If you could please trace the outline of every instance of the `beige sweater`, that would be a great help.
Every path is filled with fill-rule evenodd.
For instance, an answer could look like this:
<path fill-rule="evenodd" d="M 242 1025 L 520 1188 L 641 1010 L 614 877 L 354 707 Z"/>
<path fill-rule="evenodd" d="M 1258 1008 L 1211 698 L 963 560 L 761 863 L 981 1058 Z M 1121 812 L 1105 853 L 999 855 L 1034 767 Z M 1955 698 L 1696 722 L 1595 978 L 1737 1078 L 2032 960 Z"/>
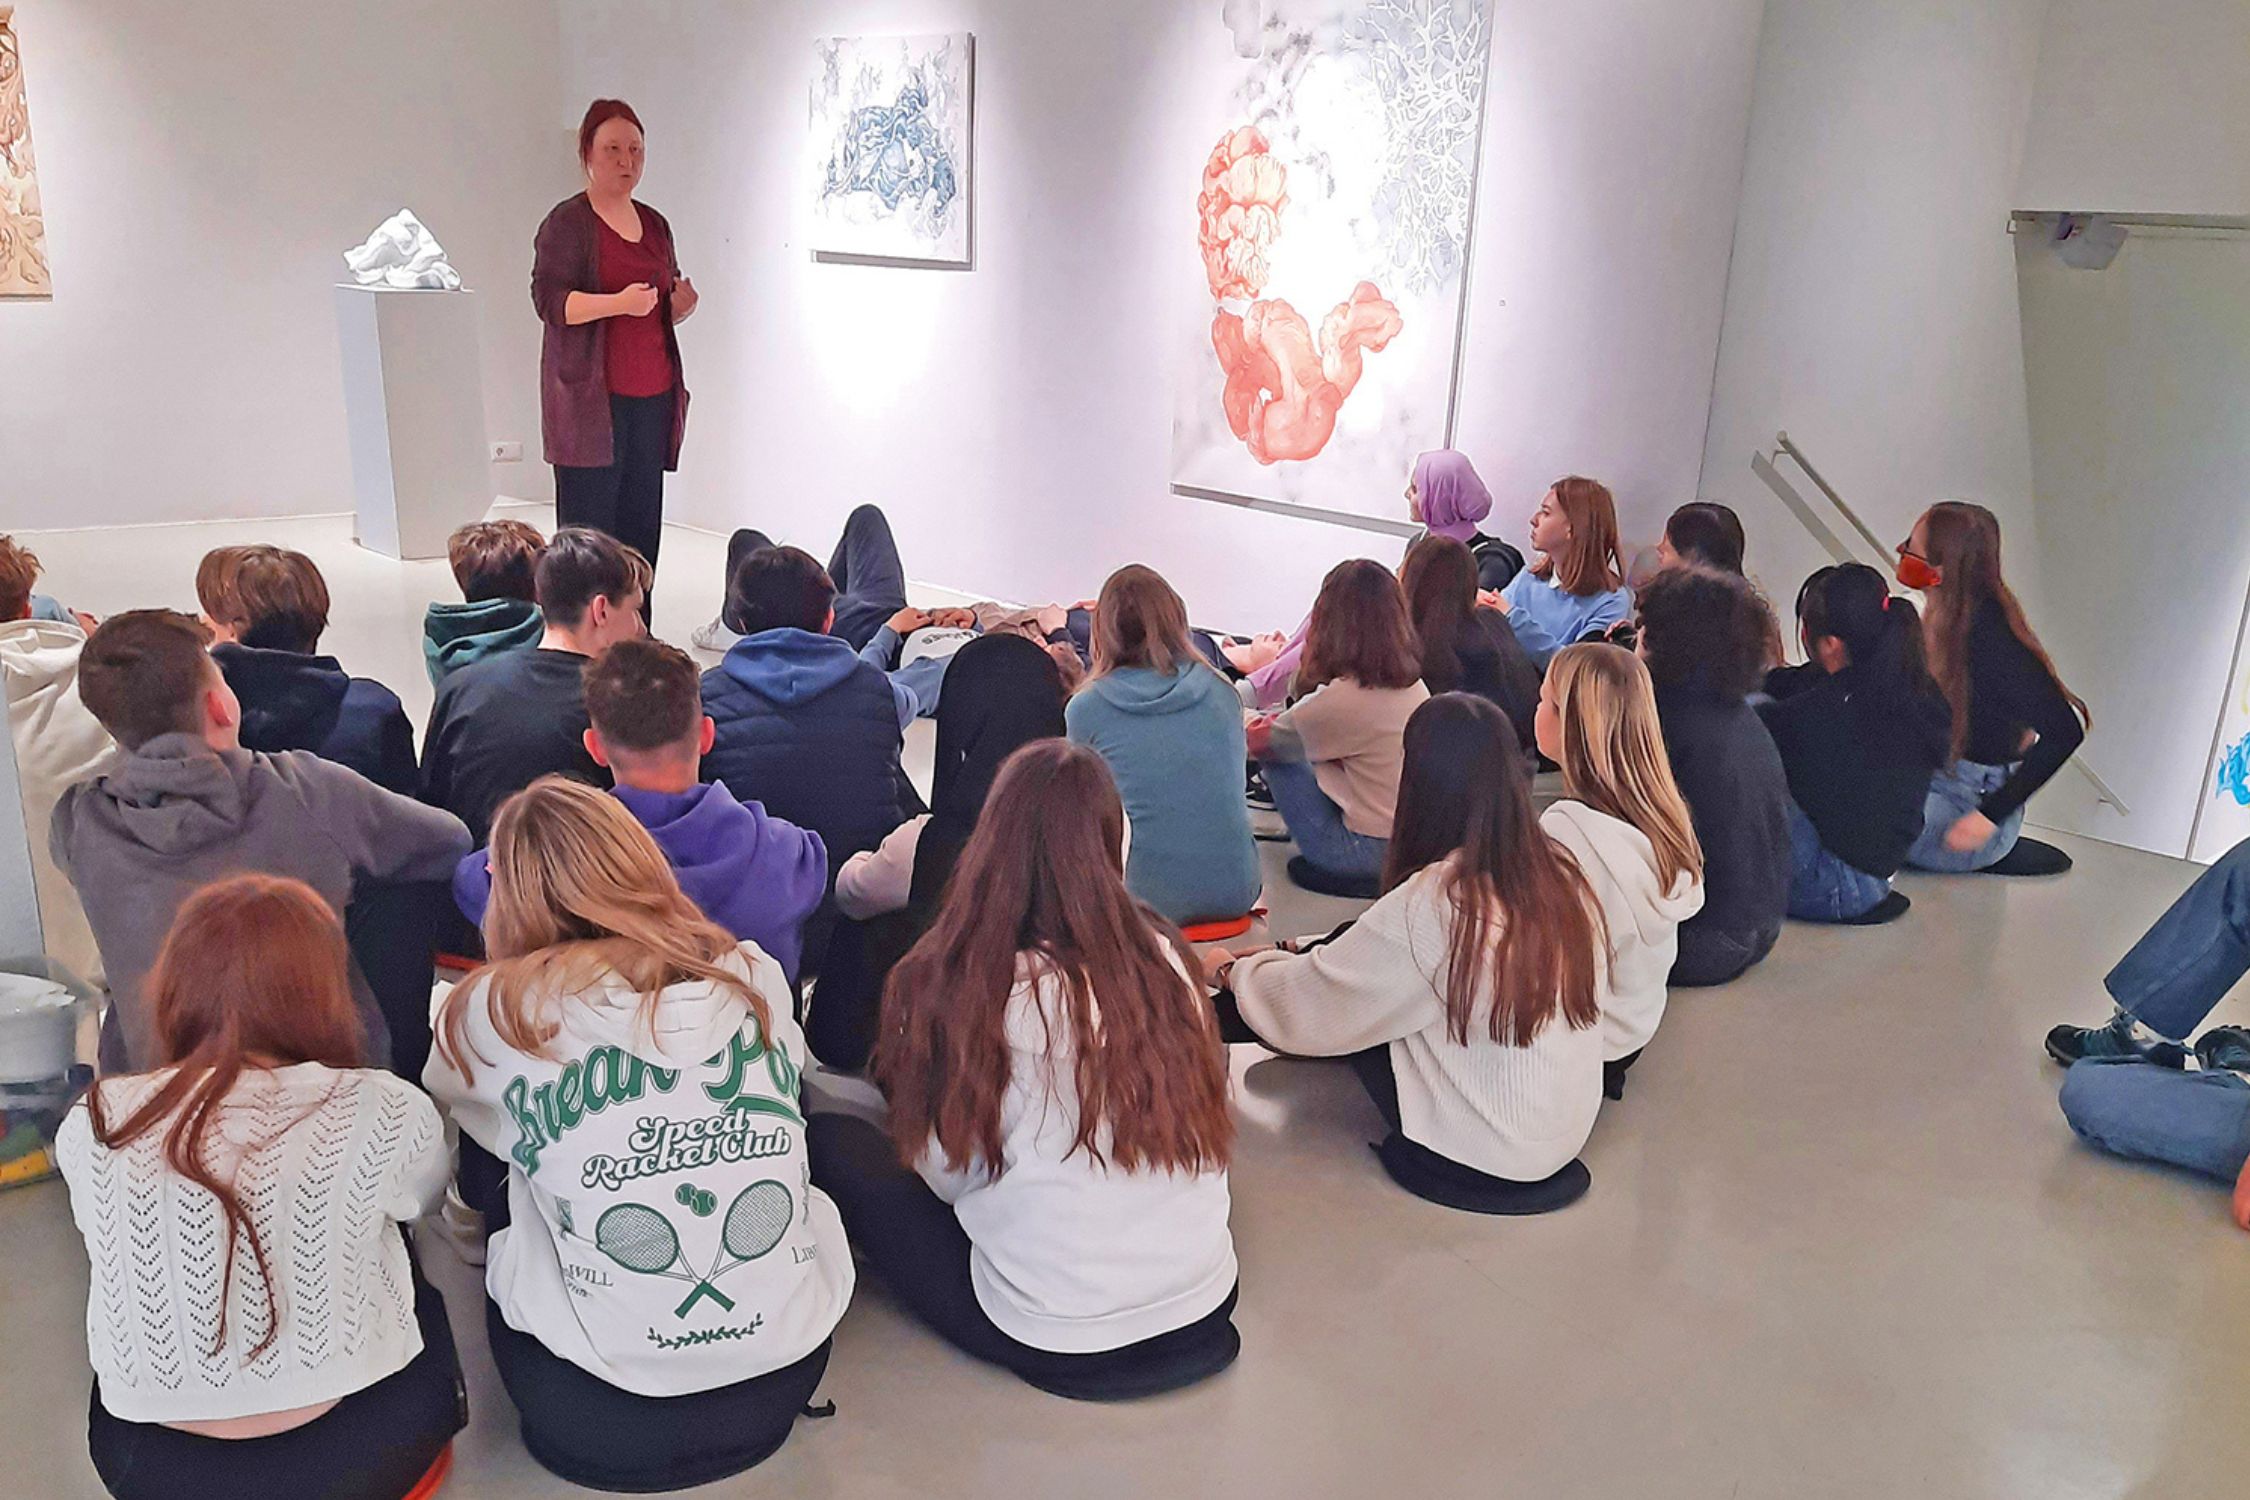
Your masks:
<path fill-rule="evenodd" d="M 1245 1021 L 1275 1048 L 1306 1055 L 1336 1056 L 1388 1043 L 1397 1084 L 1403 1134 L 1434 1152 L 1494 1177 L 1527 1182 L 1546 1178 L 1575 1158 L 1590 1135 L 1602 1098 L 1603 1031 L 1597 1026 L 1572 1030 L 1557 1015 L 1524 1047 L 1493 1042 L 1488 1027 L 1490 994 L 1480 996 L 1465 1046 L 1447 1034 L 1444 998 L 1452 907 L 1442 891 L 1442 867 L 1433 865 L 1382 898 L 1340 937 L 1302 956 L 1275 951 L 1249 955 L 1236 964 L 1231 982 Z"/>
<path fill-rule="evenodd" d="M 1430 694 L 1420 681 L 1402 689 L 1370 689 L 1349 678 L 1330 681 L 1279 715 L 1275 722 L 1275 753 L 1310 761 L 1322 791 L 1337 805 L 1348 830 L 1369 838 L 1390 838 L 1403 766 L 1403 735 L 1406 722 Z"/>

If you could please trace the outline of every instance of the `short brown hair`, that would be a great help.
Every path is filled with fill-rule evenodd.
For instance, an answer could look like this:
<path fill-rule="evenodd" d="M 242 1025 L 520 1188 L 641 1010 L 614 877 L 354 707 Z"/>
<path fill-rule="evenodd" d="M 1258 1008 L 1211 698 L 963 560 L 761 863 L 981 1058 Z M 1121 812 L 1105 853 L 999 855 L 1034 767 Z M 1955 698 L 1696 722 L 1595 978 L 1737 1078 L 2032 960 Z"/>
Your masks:
<path fill-rule="evenodd" d="M 654 639 L 640 638 L 616 642 L 586 664 L 583 673 L 585 706 L 592 726 L 607 747 L 645 753 L 669 749 L 694 736 L 702 716 L 699 672 L 693 660 L 678 648 Z"/>
<path fill-rule="evenodd" d="M 1353 559 L 1339 564 L 1326 575 L 1312 610 L 1299 669 L 1298 690 L 1306 693 L 1331 681 L 1347 677 L 1370 689 L 1404 688 L 1419 682 L 1422 670 L 1418 643 L 1400 586 L 1390 571 L 1371 559 Z"/>
<path fill-rule="evenodd" d="M 323 576 L 310 558 L 302 553 L 266 545 L 223 547 L 206 554 L 197 570 L 196 585 L 200 605 L 208 619 L 232 629 L 244 646 L 309 654 L 316 650 L 330 618 L 331 598 Z"/>
<path fill-rule="evenodd" d="M 466 602 L 476 603 L 494 599 L 514 599 L 537 604 L 536 569 L 547 544 L 539 530 L 520 520 L 504 519 L 472 523 L 453 531 L 447 543 L 449 565 Z"/>
<path fill-rule="evenodd" d="M 0 622 L 10 622 L 26 618 L 30 612 L 30 596 L 40 571 L 38 557 L 6 535 L 0 535 Z"/>
<path fill-rule="evenodd" d="M 170 610 L 148 609 L 124 612 L 102 622 L 81 652 L 78 673 L 79 693 L 85 705 L 117 741 L 131 751 L 166 733 L 198 733 L 202 722 L 199 701 L 217 674 L 208 654 L 209 633 L 196 618 Z"/>
<path fill-rule="evenodd" d="M 1637 598 L 1642 652 L 1655 687 L 1694 689 L 1725 700 L 1740 700 L 1759 687 L 1767 664 L 1767 647 L 1775 628 L 1769 605 L 1743 577 L 1698 564 L 1687 564 L 1663 571 L 1642 587 Z"/>
<path fill-rule="evenodd" d="M 637 593 L 644 597 L 652 581 L 652 568 L 641 554 L 607 534 L 591 528 L 571 526 L 560 529 L 546 545 L 536 570 L 536 599 L 546 624 L 569 629 L 581 624 L 592 601 L 599 596 L 621 606 Z"/>

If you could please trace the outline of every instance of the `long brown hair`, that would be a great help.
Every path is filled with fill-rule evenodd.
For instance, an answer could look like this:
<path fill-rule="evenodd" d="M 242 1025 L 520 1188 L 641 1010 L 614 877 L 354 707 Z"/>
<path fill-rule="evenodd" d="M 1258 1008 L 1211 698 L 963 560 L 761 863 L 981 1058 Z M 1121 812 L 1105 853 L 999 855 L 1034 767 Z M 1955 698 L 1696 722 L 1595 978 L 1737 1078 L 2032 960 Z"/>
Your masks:
<path fill-rule="evenodd" d="M 1640 831 L 1652 843 L 1660 888 L 1670 894 L 1682 874 L 1701 880 L 1705 861 L 1684 796 L 1679 790 L 1663 739 L 1651 679 L 1645 665 L 1631 652 L 1607 643 L 1581 643 L 1561 649 L 1550 662 L 1546 682 L 1555 699 L 1562 728 L 1562 765 L 1565 795 Z"/>
<path fill-rule="evenodd" d="M 1477 562 L 1467 545 L 1452 538 L 1430 533 L 1410 546 L 1400 567 L 1400 584 L 1419 649 L 1422 680 L 1435 692 L 1452 690 L 1461 686 L 1465 673 L 1458 646 L 1474 625 L 1478 579 Z"/>
<path fill-rule="evenodd" d="M 1422 671 L 1418 644 L 1397 579 L 1380 564 L 1368 559 L 1352 559 L 1338 564 L 1327 573 L 1312 609 L 1297 678 L 1300 696 L 1336 679 L 1349 678 L 1369 689 L 1405 688 L 1419 681 Z"/>
<path fill-rule="evenodd" d="M 1092 628 L 1090 682 L 1122 668 L 1143 667 L 1168 675 L 1202 661 L 1191 641 L 1187 609 L 1177 593 L 1159 573 L 1145 565 L 1129 564 L 1115 571 L 1104 583 L 1095 606 Z"/>
<path fill-rule="evenodd" d="M 1614 498 L 1609 488 L 1587 477 L 1572 475 L 1558 480 L 1550 487 L 1572 530 L 1571 542 L 1563 556 L 1541 555 L 1531 565 L 1535 577 L 1554 579 L 1564 591 L 1580 598 L 1617 589 L 1624 575 Z"/>
<path fill-rule="evenodd" d="M 1455 914 L 1448 941 L 1445 998 L 1448 1034 L 1465 1045 L 1480 992 L 1490 987 L 1489 1035 L 1501 1045 L 1527 1046 L 1558 1011 L 1571 1029 L 1591 1028 L 1600 1019 L 1600 979 L 1608 965 L 1606 932 L 1592 887 L 1568 851 L 1539 826 L 1514 733 L 1498 707 L 1473 695 L 1449 692 L 1430 699 L 1411 715 L 1404 732 L 1405 761 L 1383 883 L 1386 893 L 1430 865 L 1443 863 L 1442 889 Z"/>
<path fill-rule="evenodd" d="M 1952 756 L 1957 759 L 1965 752 L 1972 690 L 1967 663 L 1969 638 L 1977 613 L 1986 600 L 1997 600 L 2012 635 L 2031 651 L 2085 726 L 2092 727 L 2089 706 L 2063 683 L 2052 658 L 2030 626 L 2018 598 L 2004 581 L 2001 566 L 2001 531 L 1996 517 L 1985 506 L 1946 500 L 1930 507 L 1923 520 L 1928 562 L 1942 570 L 1943 581 L 1927 593 L 1929 610 L 1925 625 L 1930 672 L 1953 708 Z"/>
<path fill-rule="evenodd" d="M 1070 1151 L 1123 1170 L 1215 1171 L 1228 1164 L 1233 1138 L 1225 1048 L 1183 937 L 1126 891 L 1122 868 L 1123 808 L 1109 772 L 1095 751 L 1051 738 L 1024 746 L 1004 763 L 931 929 L 894 968 L 885 988 L 873 1070 L 890 1102 L 890 1130 L 902 1156 L 912 1159 L 933 1142 L 954 1171 L 979 1162 L 995 1177 L 1006 1170 L 1002 1113 L 1013 1071 L 1007 1024 L 1011 995 L 1029 967 L 1057 981 L 1067 1038 L 1054 1037 L 1052 1012 L 1044 1017 L 1050 1049 L 1072 1059 L 1079 1114 Z"/>
<path fill-rule="evenodd" d="M 168 1122 L 163 1152 L 168 1167 L 217 1199 L 227 1233 L 214 1355 L 224 1348 L 238 1241 L 247 1240 L 265 1298 L 264 1333 L 249 1354 L 254 1362 L 279 1336 L 279 1316 L 267 1251 L 229 1173 L 223 1178 L 214 1165 L 222 1105 L 245 1071 L 311 1062 L 342 1070 L 363 1065 L 367 1040 L 350 985 L 346 942 L 336 915 L 314 891 L 298 881 L 244 874 L 203 887 L 182 903 L 143 988 L 152 1010 L 159 1065 L 174 1071 L 122 1122 L 108 1119 L 102 1084 L 84 1096 L 94 1137 L 108 1150 L 119 1150 Z"/>
<path fill-rule="evenodd" d="M 465 1080 L 474 1075 L 464 1040 L 467 996 L 482 985 L 489 1020 L 502 1043 L 518 1053 L 542 1058 L 561 1027 L 561 1008 L 614 975 L 641 996 L 637 1023 L 652 1035 L 655 1012 L 665 987 L 697 979 L 744 996 L 763 1034 L 770 1032 L 771 1012 L 766 998 L 725 963 L 738 947 L 735 937 L 709 920 L 687 897 L 651 836 L 616 799 L 585 784 L 551 774 L 506 801 L 494 822 L 491 848 L 492 894 L 482 928 L 491 962 L 454 987 L 440 1013 L 436 1046 Z"/>

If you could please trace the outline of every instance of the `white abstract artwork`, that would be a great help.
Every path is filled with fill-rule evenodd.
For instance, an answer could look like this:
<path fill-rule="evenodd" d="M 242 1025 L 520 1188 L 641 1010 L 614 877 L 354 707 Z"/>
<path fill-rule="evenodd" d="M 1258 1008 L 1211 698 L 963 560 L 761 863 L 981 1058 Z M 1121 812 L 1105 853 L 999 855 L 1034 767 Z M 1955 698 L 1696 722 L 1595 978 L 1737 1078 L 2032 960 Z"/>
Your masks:
<path fill-rule="evenodd" d="M 1181 232 L 1164 247 L 1182 283 L 1176 350 L 1172 480 L 1177 489 L 1404 520 L 1402 490 L 1415 456 L 1448 442 L 1487 76 L 1490 0 L 1208 0 L 1198 44 L 1226 53 L 1227 86 L 1204 109 L 1206 158 L 1177 164 Z"/>
<path fill-rule="evenodd" d="M 968 265 L 972 256 L 973 106 L 973 36 L 966 32 L 927 36 L 822 38 L 816 42 L 809 95 L 808 174 L 812 216 L 811 247 L 815 253 Z"/>
<path fill-rule="evenodd" d="M 364 243 L 343 253 L 347 266 L 356 284 L 399 290 L 460 290 L 461 278 L 449 263 L 443 247 L 410 210 L 403 209 L 375 229 Z"/>

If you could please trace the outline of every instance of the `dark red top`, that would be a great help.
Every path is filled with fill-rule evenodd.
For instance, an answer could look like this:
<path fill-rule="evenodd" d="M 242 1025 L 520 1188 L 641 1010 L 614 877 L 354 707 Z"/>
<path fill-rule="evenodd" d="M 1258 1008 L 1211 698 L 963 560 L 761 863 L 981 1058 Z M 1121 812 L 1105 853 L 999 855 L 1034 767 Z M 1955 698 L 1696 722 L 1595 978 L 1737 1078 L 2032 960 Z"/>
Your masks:
<path fill-rule="evenodd" d="M 645 397 L 668 393 L 675 385 L 675 373 L 662 321 L 667 303 L 661 296 L 655 309 L 643 316 L 609 318 L 606 322 L 606 384 L 611 395 Z M 643 221 L 643 237 L 636 242 L 626 240 L 597 215 L 599 291 L 612 294 L 636 283 L 646 283 L 663 293 L 668 292 L 671 266 Z"/>

